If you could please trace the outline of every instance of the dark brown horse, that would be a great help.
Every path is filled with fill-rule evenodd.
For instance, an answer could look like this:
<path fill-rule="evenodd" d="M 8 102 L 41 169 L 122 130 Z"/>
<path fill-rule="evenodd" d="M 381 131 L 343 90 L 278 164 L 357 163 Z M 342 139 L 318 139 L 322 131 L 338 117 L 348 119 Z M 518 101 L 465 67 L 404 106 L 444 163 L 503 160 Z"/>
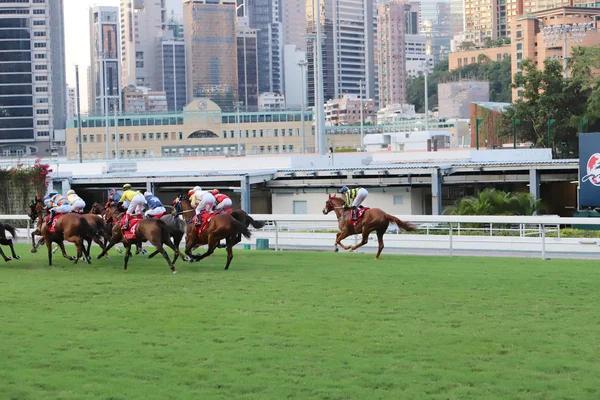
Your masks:
<path fill-rule="evenodd" d="M 84 261 L 90 264 L 91 259 L 83 241 L 91 242 L 98 233 L 87 221 L 82 215 L 75 213 L 67 213 L 60 217 L 56 222 L 53 233 L 47 223 L 44 223 L 42 227 L 42 235 L 48 251 L 48 255 L 49 265 L 52 265 L 52 243 L 57 243 L 62 253 L 63 257 L 72 260 L 76 264 L 81 257 L 84 256 Z M 77 251 L 76 257 L 69 257 L 66 253 L 63 243 L 65 240 L 75 244 Z"/>
<path fill-rule="evenodd" d="M 13 245 L 13 240 L 16 236 L 15 228 L 8 224 L 0 223 L 0 245 L 7 245 L 10 249 L 13 257 L 7 257 L 0 246 L 0 256 L 4 259 L 5 263 L 14 259 L 21 259 L 15 252 Z M 12 239 L 7 238 L 6 232 L 8 232 L 12 235 Z"/>
<path fill-rule="evenodd" d="M 403 221 L 389 214 L 378 208 L 367 209 L 354 226 L 351 219 L 351 209 L 345 207 L 345 199 L 330 195 L 323 210 L 323 214 L 327 214 L 333 210 L 336 214 L 340 231 L 337 235 L 334 245 L 336 253 L 339 250 L 338 245 L 351 252 L 368 243 L 369 234 L 375 230 L 378 240 L 378 250 L 375 258 L 378 259 L 384 247 L 383 237 L 387 230 L 390 223 L 394 224 L 404 231 L 416 231 L 417 229 L 412 223 Z M 347 237 L 355 234 L 362 234 L 362 238 L 361 242 L 354 246 L 346 246 L 340 242 Z"/>
<path fill-rule="evenodd" d="M 36 196 L 34 200 L 30 203 L 28 212 L 27 213 L 35 227 L 35 229 L 31 233 L 32 246 L 31 253 L 36 253 L 39 246 L 43 244 L 43 236 L 36 245 L 35 236 L 42 236 L 42 227 L 45 214 L 45 207 L 42 199 Z"/>
<path fill-rule="evenodd" d="M 191 261 L 199 261 L 213 254 L 215 250 L 219 245 L 222 239 L 226 241 L 227 259 L 225 269 L 227 271 L 233 258 L 232 248 L 241 241 L 241 236 L 250 238 L 251 234 L 247 227 L 228 213 L 224 214 L 219 214 L 212 216 L 203 232 L 199 235 L 194 222 L 194 213 L 189 211 L 194 209 L 187 197 L 182 195 L 177 197 L 174 203 L 176 208 L 180 209 L 183 215 L 189 214 L 185 218 L 187 226 L 186 239 L 186 247 L 185 254 L 190 257 Z M 195 255 L 191 253 L 195 247 L 208 245 L 208 250 L 204 253 L 200 255 Z"/>
<path fill-rule="evenodd" d="M 179 249 L 175 247 L 171 239 L 167 226 L 163 221 L 155 219 L 144 219 L 139 222 L 136 229 L 136 238 L 131 240 L 126 239 L 121 228 L 121 222 L 124 213 L 118 211 L 118 206 L 114 205 L 107 207 L 107 214 L 111 219 L 115 220 L 112 231 L 112 236 L 109 243 L 103 251 L 96 258 L 100 258 L 117 243 L 122 242 L 126 250 L 124 265 L 126 271 L 131 252 L 131 245 L 140 245 L 144 242 L 149 241 L 166 260 L 172 272 L 177 273 L 174 265 L 179 255 Z M 175 256 L 172 263 L 164 248 L 164 244 L 175 252 Z"/>
<path fill-rule="evenodd" d="M 107 233 L 108 238 L 106 244 L 109 240 L 112 235 L 113 226 L 118 222 L 117 217 L 120 213 L 125 212 L 125 209 L 123 208 L 115 202 L 103 204 L 102 203 L 94 202 L 90 210 L 90 214 L 100 215 L 104 222 L 104 228 Z M 141 254 L 146 256 L 147 252 L 144 248 L 143 250 L 141 243 L 137 243 L 136 246 L 136 255 Z M 120 254 L 124 253 L 122 249 L 115 246 L 115 250 Z"/>

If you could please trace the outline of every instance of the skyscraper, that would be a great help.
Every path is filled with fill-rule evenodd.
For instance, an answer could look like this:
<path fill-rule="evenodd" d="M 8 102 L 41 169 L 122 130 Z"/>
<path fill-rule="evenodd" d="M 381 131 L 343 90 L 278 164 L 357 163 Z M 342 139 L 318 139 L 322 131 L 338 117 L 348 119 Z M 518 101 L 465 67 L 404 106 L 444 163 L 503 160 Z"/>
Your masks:
<path fill-rule="evenodd" d="M 237 37 L 238 59 L 238 72 L 239 94 L 239 100 L 247 107 L 257 107 L 258 103 L 258 63 L 257 52 L 258 48 L 257 41 L 257 31 L 248 27 L 247 20 L 243 17 L 238 17 L 238 33 Z"/>
<path fill-rule="evenodd" d="M 76 97 L 75 88 L 73 87 L 69 87 L 67 84 L 67 92 L 66 113 L 66 117 L 67 121 L 72 120 L 73 120 L 77 113 L 76 106 Z"/>
<path fill-rule="evenodd" d="M 321 0 L 319 13 L 315 10 L 316 0 L 307 0 L 306 9 L 307 31 L 309 38 L 307 45 L 309 106 L 314 104 L 314 36 L 316 32 L 316 23 L 320 20 L 322 32 L 325 36 L 322 42 L 325 101 L 335 98 L 340 98 L 345 94 L 360 95 L 360 81 L 364 84 L 363 93 L 363 98 L 377 98 L 377 66 L 375 62 L 376 54 L 376 4 L 371 0 L 347 0 L 329 1 Z M 314 18 L 318 13 L 321 18 Z"/>
<path fill-rule="evenodd" d="M 395 104 L 406 104 L 406 69 L 405 46 L 404 46 L 407 23 L 406 18 L 406 8 L 403 0 L 393 0 L 388 2 L 378 4 L 378 52 L 379 60 L 378 64 L 379 82 L 379 97 L 381 106 L 385 107 Z"/>
<path fill-rule="evenodd" d="M 55 131 L 65 129 L 66 109 L 66 89 L 64 47 L 63 0 L 49 0 L 43 3 L 35 2 L 4 2 L 0 4 L 0 92 L 0 156 L 47 155 L 52 145 Z"/>
<path fill-rule="evenodd" d="M 92 85 L 93 110 L 87 111 L 104 114 L 112 111 L 114 107 L 121 109 L 120 95 L 122 86 L 120 80 L 119 38 L 118 19 L 119 12 L 117 7 L 97 6 L 91 8 L 89 13 L 90 21 L 90 74 Z"/>
<path fill-rule="evenodd" d="M 186 50 L 186 70 L 188 90 L 188 103 L 194 98 L 203 97 L 208 97 L 224 109 L 231 109 L 238 98 L 238 74 L 236 27 L 236 0 L 185 0 L 183 5 L 184 25 L 184 34 Z"/>
<path fill-rule="evenodd" d="M 181 111 L 187 104 L 187 85 L 186 68 L 185 45 L 184 40 L 166 37 L 162 39 L 161 47 L 162 51 L 161 56 L 161 86 L 166 94 L 169 111 Z"/>
<path fill-rule="evenodd" d="M 283 0 L 281 6 L 281 19 L 283 27 L 283 45 L 295 45 L 300 51 L 306 51 L 306 40 L 304 36 L 306 33 L 306 0 Z"/>
<path fill-rule="evenodd" d="M 283 66 L 282 62 L 283 52 L 283 27 L 281 23 L 280 10 L 280 0 L 245 0 L 246 14 L 249 19 L 249 27 L 257 30 L 258 46 L 259 86 L 259 93 L 271 92 L 282 93 L 283 89 Z"/>
<path fill-rule="evenodd" d="M 123 86 L 135 85 L 147 87 L 153 90 L 162 90 L 160 71 L 161 44 L 163 33 L 167 28 L 167 11 L 164 1 L 146 0 L 120 0 L 120 7 L 121 57 L 122 79 Z"/>

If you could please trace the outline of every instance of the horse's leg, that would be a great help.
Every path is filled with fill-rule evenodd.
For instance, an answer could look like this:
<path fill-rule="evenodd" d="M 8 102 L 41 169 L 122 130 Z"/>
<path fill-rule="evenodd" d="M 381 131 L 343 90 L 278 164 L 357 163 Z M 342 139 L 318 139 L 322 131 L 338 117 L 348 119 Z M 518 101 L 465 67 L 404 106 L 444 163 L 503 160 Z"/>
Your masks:
<path fill-rule="evenodd" d="M 163 246 L 162 240 L 160 232 L 159 231 L 158 235 L 153 235 L 159 237 L 152 237 L 151 242 L 155 247 L 163 256 L 167 262 L 173 274 L 176 274 L 177 272 L 174 265 L 169 258 L 169 257 Z"/>
<path fill-rule="evenodd" d="M 50 240 L 46 241 L 45 242 L 47 248 L 48 254 L 49 267 L 50 266 L 52 266 L 52 255 L 53 257 L 52 250 L 52 241 Z"/>
<path fill-rule="evenodd" d="M 0 240 L 0 244 L 9 246 L 12 255 L 12 259 L 16 259 L 18 260 L 21 258 L 15 252 L 13 244 L 13 241 L 14 240 L 5 238 Z M 2 255 L 4 255 L 3 252 Z M 0 250 L 1 252 L 1 248 Z"/>
<path fill-rule="evenodd" d="M 360 247 L 368 243 L 368 240 L 370 232 L 365 228 L 363 228 L 362 236 L 362 240 L 356 245 L 351 247 L 349 251 L 352 252 L 359 248 Z"/>
<path fill-rule="evenodd" d="M 179 232 L 179 231 L 173 235 L 172 239 L 177 252 L 179 253 L 179 256 L 183 259 L 181 260 L 187 261 L 186 257 L 181 253 L 180 248 L 180 244 L 183 237 L 183 232 Z"/>
<path fill-rule="evenodd" d="M 342 240 L 348 237 L 351 233 L 346 229 L 343 231 L 338 232 L 334 246 L 336 253 L 338 250 L 338 246 L 340 246 L 345 250 L 349 250 L 351 246 L 347 246 L 341 243 L 341 239 Z"/>
<path fill-rule="evenodd" d="M 175 264 L 180 254 L 179 251 L 178 246 L 177 248 L 169 236 L 169 240 L 165 243 L 164 244 L 166 245 L 174 251 L 174 258 L 172 263 Z"/>
<path fill-rule="evenodd" d="M 3 258 L 5 262 L 7 262 L 13 259 L 8 257 L 7 257 L 3 251 L 1 247 L 0 248 L 0 256 L 2 256 L 2 258 Z M 0 242 L 1 244 L 1 240 Z"/>
<path fill-rule="evenodd" d="M 107 254 L 110 249 L 118 243 L 120 242 L 120 239 L 117 237 L 113 235 L 111 238 L 109 243 L 97 257 L 97 259 L 103 258 L 102 257 L 106 254 Z"/>
<path fill-rule="evenodd" d="M 383 237 L 385 233 L 387 228 L 385 229 L 381 229 L 377 231 L 378 247 L 378 251 L 375 257 L 375 259 L 379 259 L 381 253 L 384 248 L 384 246 Z"/>
<path fill-rule="evenodd" d="M 36 234 L 38 231 L 36 230 L 31 233 L 32 246 L 31 253 L 36 253 L 37 251 L 37 247 L 39 246 L 36 246 L 35 239 Z"/>
<path fill-rule="evenodd" d="M 90 250 L 92 241 L 92 239 L 87 239 L 88 244 L 86 248 L 84 244 L 83 243 L 83 238 L 82 241 L 82 247 L 85 259 L 84 257 L 84 259 L 86 263 L 91 264 Z"/>
<path fill-rule="evenodd" d="M 227 271 L 233 258 L 233 254 L 232 249 L 235 244 L 234 243 L 236 239 L 232 240 L 230 237 L 226 242 L 227 244 L 227 260 L 225 268 Z"/>
<path fill-rule="evenodd" d="M 124 246 L 126 250 L 125 254 L 124 263 L 124 270 L 127 270 L 128 262 L 128 261 L 131 256 L 131 244 L 125 243 L 124 242 Z"/>
<path fill-rule="evenodd" d="M 64 245 L 64 239 L 60 241 L 55 241 L 60 249 L 63 257 L 72 261 L 73 261 L 77 258 L 73 257 L 71 257 L 67 255 Z M 54 254 L 54 251 L 53 252 Z"/>

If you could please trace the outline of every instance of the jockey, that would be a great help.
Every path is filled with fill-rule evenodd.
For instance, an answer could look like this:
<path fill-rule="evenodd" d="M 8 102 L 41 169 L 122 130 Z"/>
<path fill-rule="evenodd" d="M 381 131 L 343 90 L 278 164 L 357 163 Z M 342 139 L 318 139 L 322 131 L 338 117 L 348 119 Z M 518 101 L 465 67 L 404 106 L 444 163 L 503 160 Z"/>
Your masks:
<path fill-rule="evenodd" d="M 62 214 L 71 212 L 72 210 L 71 206 L 67 198 L 59 194 L 55 189 L 49 192 L 47 200 L 44 200 L 44 203 L 50 212 L 50 216 L 49 221 L 51 222 L 55 215 L 56 214 Z"/>
<path fill-rule="evenodd" d="M 218 189 L 213 189 L 211 192 L 213 195 L 216 201 L 216 205 L 215 209 L 218 210 L 222 210 L 226 209 L 231 208 L 232 204 L 232 203 L 231 199 L 227 196 L 223 194 L 220 193 Z"/>
<path fill-rule="evenodd" d="M 198 185 L 192 189 L 193 193 L 191 203 L 193 205 L 197 204 L 196 213 L 198 221 L 196 225 L 197 226 L 201 224 L 201 220 L 200 215 L 203 210 L 208 212 L 213 209 L 215 203 L 215 199 L 213 195 L 207 191 L 203 191 Z"/>
<path fill-rule="evenodd" d="M 108 202 L 112 204 L 112 203 L 119 202 L 119 201 L 121 198 L 121 194 L 117 192 L 116 191 L 114 188 L 111 188 L 109 192 L 109 195 Z"/>
<path fill-rule="evenodd" d="M 149 209 L 145 214 L 145 218 L 150 218 L 154 216 L 165 214 L 166 210 L 162 203 L 153 193 L 147 191 L 144 193 L 144 197 L 148 205 Z"/>
<path fill-rule="evenodd" d="M 352 207 L 352 220 L 357 222 L 358 218 L 358 209 L 362 204 L 367 197 L 368 193 L 366 189 L 357 187 L 357 188 L 350 189 L 346 186 L 344 186 L 338 191 L 344 196 L 345 202 L 345 207 Z"/>
<path fill-rule="evenodd" d="M 75 212 L 82 214 L 86 205 L 85 201 L 78 196 L 74 190 L 69 190 L 67 193 L 67 197 L 69 202 L 72 207 L 72 211 Z"/>
<path fill-rule="evenodd" d="M 126 212 L 126 222 L 122 229 L 123 230 L 127 230 L 129 227 L 130 216 L 134 215 L 138 215 L 142 213 L 144 205 L 146 205 L 146 201 L 144 197 L 140 191 L 133 191 L 130 184 L 126 184 L 123 186 L 124 192 L 118 203 L 123 203 L 124 201 L 128 201 L 129 205 Z"/>

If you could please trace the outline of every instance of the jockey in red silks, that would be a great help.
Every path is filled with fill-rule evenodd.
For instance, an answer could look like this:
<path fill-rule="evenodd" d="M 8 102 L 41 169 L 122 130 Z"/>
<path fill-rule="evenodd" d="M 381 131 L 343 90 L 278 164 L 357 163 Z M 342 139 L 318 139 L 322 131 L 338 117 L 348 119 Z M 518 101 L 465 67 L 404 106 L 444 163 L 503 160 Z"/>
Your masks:
<path fill-rule="evenodd" d="M 218 189 L 213 189 L 211 192 L 215 198 L 216 202 L 215 210 L 223 210 L 228 209 L 232 207 L 232 202 L 230 198 L 226 195 L 220 193 Z"/>

